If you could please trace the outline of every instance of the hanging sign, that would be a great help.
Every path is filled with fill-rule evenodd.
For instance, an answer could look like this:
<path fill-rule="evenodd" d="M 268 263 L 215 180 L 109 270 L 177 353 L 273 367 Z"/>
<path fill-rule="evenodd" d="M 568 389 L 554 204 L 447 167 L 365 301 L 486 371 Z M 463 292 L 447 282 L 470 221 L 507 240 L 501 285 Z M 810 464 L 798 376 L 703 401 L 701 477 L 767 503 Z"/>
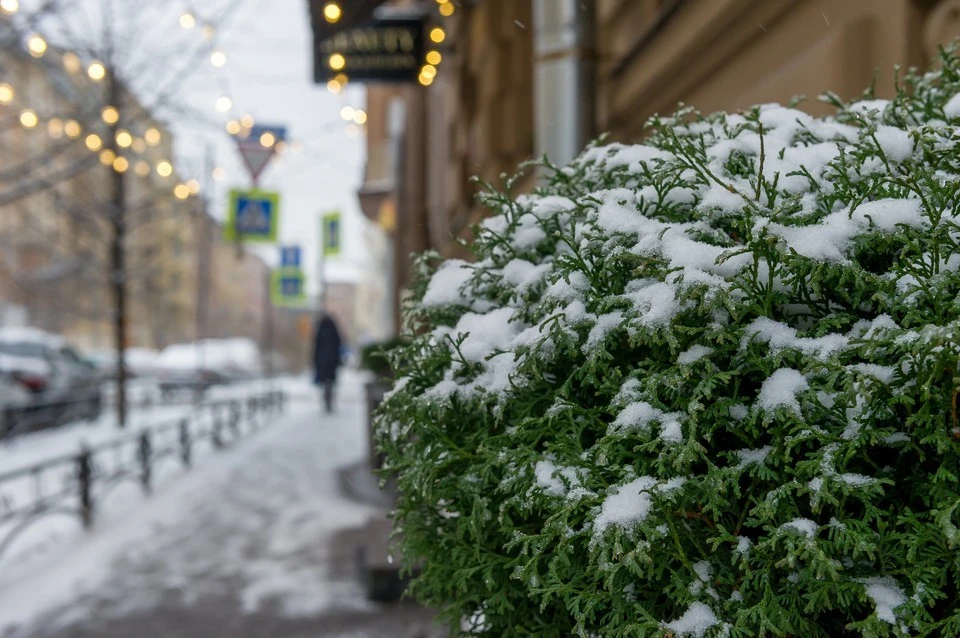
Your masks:
<path fill-rule="evenodd" d="M 385 18 L 374 20 L 356 27 L 339 31 L 325 38 L 319 38 L 315 32 L 314 53 L 314 79 L 316 83 L 323 84 L 340 74 L 344 74 L 352 81 L 390 82 L 395 83 L 415 83 L 424 62 L 425 49 L 424 18 Z"/>

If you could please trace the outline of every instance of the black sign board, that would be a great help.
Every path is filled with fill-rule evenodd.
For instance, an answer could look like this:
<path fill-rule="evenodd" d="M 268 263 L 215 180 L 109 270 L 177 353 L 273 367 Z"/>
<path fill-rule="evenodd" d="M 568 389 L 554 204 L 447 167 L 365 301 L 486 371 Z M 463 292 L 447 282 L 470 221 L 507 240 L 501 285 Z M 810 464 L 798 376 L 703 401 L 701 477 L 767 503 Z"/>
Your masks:
<path fill-rule="evenodd" d="M 424 63 L 425 47 L 424 20 L 420 18 L 390 18 L 375 20 L 355 27 L 339 31 L 323 39 L 315 41 L 314 62 L 314 78 L 316 83 L 324 83 L 341 73 L 345 74 L 351 82 L 362 81 L 399 83 L 416 82 L 421 68 Z M 343 56 L 343 68 L 331 67 L 331 56 Z"/>

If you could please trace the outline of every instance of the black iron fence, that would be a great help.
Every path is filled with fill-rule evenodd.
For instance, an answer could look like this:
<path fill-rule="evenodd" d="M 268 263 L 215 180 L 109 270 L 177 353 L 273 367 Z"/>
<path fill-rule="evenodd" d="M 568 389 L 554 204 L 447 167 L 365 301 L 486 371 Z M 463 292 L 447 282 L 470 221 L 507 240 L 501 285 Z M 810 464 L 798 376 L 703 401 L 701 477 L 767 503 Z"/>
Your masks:
<path fill-rule="evenodd" d="M 51 459 L 26 467 L 0 474 L 0 557 L 23 532 L 41 518 L 57 515 L 76 516 L 87 530 L 93 526 L 98 508 L 110 491 L 118 485 L 131 482 L 138 484 L 145 495 L 152 491 L 157 466 L 168 461 L 190 468 L 198 444 L 207 444 L 215 450 L 223 449 L 264 426 L 284 409 L 285 395 L 279 391 L 266 391 L 241 399 L 231 399 L 201 404 L 190 416 L 167 422 L 96 445 L 81 447 L 77 453 Z"/>

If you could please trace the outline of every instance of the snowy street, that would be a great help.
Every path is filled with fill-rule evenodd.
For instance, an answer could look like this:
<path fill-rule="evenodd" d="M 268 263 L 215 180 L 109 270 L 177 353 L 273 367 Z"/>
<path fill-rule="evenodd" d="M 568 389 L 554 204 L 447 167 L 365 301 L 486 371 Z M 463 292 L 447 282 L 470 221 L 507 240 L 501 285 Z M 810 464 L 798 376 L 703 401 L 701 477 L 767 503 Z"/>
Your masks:
<path fill-rule="evenodd" d="M 254 637 L 333 636 L 430 636 L 430 614 L 411 605 L 384 607 L 365 601 L 354 565 L 356 529 L 384 510 L 351 500 L 342 489 L 339 470 L 362 461 L 367 449 L 363 387 L 359 376 L 346 372 L 341 383 L 338 413 L 329 417 L 320 414 L 315 389 L 302 382 L 288 384 L 289 409 L 278 421 L 225 451 L 204 456 L 190 472 L 173 470 L 160 481 L 154 495 L 145 499 L 133 489 L 116 495 L 90 535 L 77 530 L 62 536 L 55 548 L 18 560 L 17 554 L 0 559 L 0 635 L 5 638 L 211 636 Z"/>

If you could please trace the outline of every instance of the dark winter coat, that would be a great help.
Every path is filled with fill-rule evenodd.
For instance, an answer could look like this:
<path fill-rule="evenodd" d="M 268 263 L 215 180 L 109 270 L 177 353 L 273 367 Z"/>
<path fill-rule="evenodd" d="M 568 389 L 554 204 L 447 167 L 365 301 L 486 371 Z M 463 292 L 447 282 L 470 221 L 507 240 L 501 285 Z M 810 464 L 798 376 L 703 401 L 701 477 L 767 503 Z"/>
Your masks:
<path fill-rule="evenodd" d="M 329 316 L 325 316 L 317 322 L 314 345 L 314 355 L 315 383 L 335 380 L 337 370 L 341 363 L 341 338 L 335 322 Z"/>

